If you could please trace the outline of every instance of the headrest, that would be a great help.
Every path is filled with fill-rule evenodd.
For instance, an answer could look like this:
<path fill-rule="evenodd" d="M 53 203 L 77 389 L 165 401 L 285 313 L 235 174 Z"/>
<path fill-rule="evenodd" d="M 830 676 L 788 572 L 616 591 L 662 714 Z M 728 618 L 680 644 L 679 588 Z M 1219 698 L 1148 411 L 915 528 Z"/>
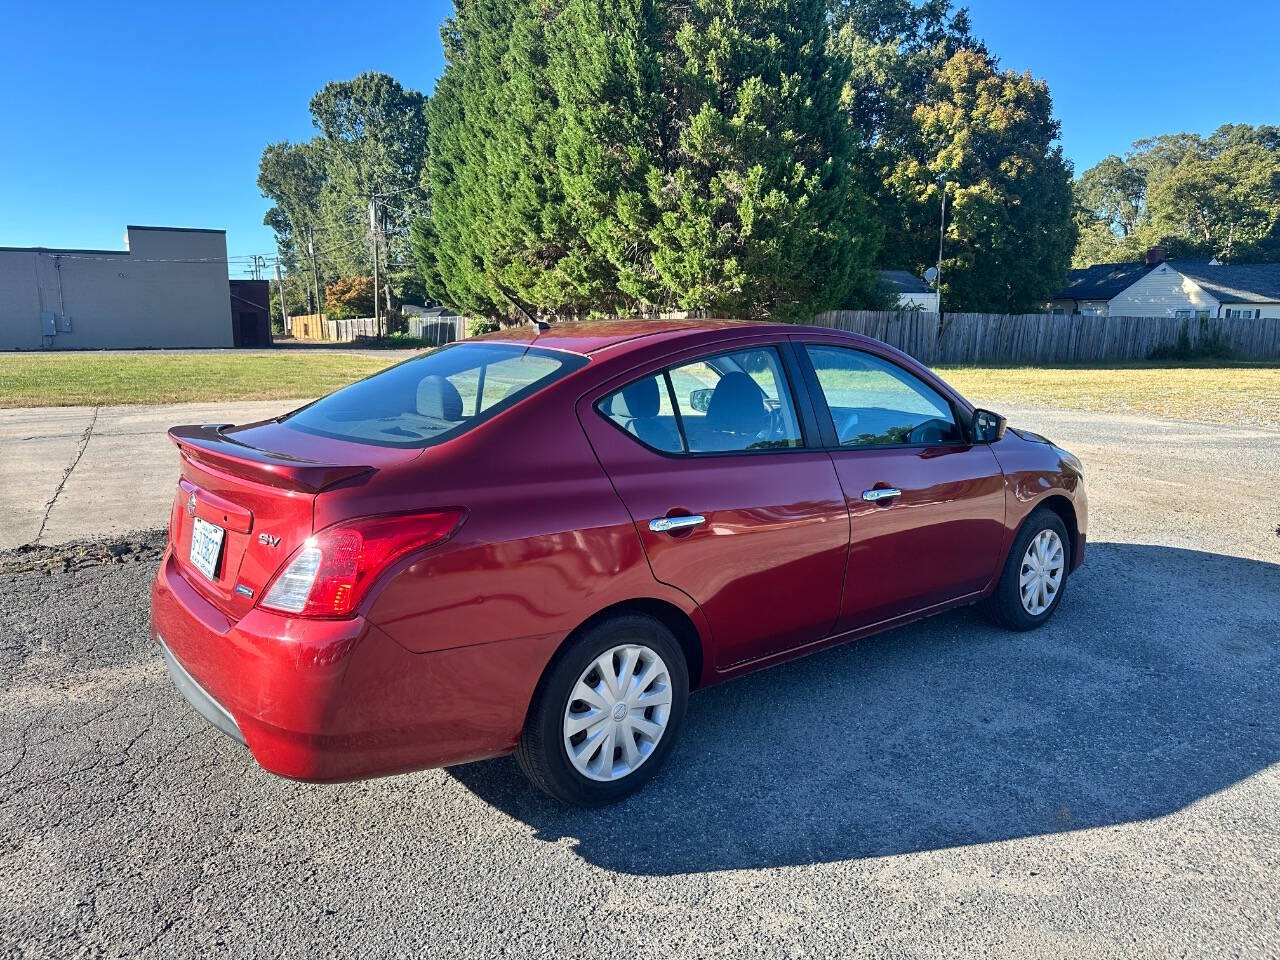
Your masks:
<path fill-rule="evenodd" d="M 651 376 L 634 382 L 623 388 L 612 400 L 610 411 L 613 415 L 634 418 L 648 418 L 657 416 L 660 408 L 660 392 L 657 378 Z"/>
<path fill-rule="evenodd" d="M 463 416 L 463 407 L 461 395 L 455 386 L 441 375 L 429 375 L 421 380 L 417 388 L 416 401 L 417 412 L 422 416 L 445 421 L 460 421 Z"/>
<path fill-rule="evenodd" d="M 731 371 L 723 376 L 716 385 L 708 405 L 705 423 L 707 428 L 719 431 L 743 434 L 755 434 L 767 425 L 768 411 L 764 401 L 764 392 L 750 375 L 741 371 Z"/>

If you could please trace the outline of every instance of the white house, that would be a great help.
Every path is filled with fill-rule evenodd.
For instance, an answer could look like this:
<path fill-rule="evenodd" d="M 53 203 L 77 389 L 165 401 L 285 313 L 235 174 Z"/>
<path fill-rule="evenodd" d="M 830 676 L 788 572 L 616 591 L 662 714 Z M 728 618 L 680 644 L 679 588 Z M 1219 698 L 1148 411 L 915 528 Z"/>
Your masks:
<path fill-rule="evenodd" d="M 906 270 L 878 270 L 882 285 L 888 289 L 896 299 L 897 308 L 909 312 L 938 312 L 938 292 L 923 280 Z"/>
<path fill-rule="evenodd" d="M 1070 271 L 1063 289 L 1051 301 L 1051 313 L 1061 315 L 1079 314 L 1086 315 L 1108 315 L 1111 300 L 1146 275 L 1156 265 L 1145 263 L 1114 264 L 1106 263 Z"/>
<path fill-rule="evenodd" d="M 1054 297 L 1050 308 L 1054 314 L 1204 318 L 1213 317 L 1238 318 L 1280 317 L 1280 264 L 1220 264 L 1215 261 L 1165 260 L 1158 249 L 1149 253 L 1146 264 L 1103 264 L 1071 272 L 1062 291 Z"/>
<path fill-rule="evenodd" d="M 225 232 L 221 230 L 128 226 L 125 250 L 93 250 L 34 247 L 0 247 L 0 349 L 93 349 L 171 347 L 230 347 L 235 345 Z"/>
<path fill-rule="evenodd" d="M 1246 264 L 1219 264 L 1212 261 L 1208 263 L 1168 263 L 1160 265 L 1180 275 L 1184 285 L 1195 286 L 1199 291 L 1188 293 L 1189 299 L 1193 294 L 1200 306 L 1199 310 L 1209 309 L 1212 316 L 1242 318 L 1280 317 L 1280 263 Z M 1184 304 L 1170 304 L 1178 316 L 1177 311 L 1188 309 Z M 1159 269 L 1143 280 L 1153 279 Z"/>

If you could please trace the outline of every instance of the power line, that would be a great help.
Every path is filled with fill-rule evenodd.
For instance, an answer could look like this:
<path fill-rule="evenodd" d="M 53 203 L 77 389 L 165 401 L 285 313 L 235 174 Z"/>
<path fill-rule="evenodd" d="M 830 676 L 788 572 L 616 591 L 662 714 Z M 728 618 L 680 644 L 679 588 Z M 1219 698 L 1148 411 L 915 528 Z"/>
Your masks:
<path fill-rule="evenodd" d="M 224 258 L 146 258 L 134 256 L 127 251 L 99 256 L 82 254 L 64 253 L 53 250 L 29 249 L 1 251 L 23 253 L 28 252 L 38 255 L 43 255 L 61 259 L 105 262 L 150 263 L 229 263 L 252 262 L 255 255 L 242 255 Z"/>

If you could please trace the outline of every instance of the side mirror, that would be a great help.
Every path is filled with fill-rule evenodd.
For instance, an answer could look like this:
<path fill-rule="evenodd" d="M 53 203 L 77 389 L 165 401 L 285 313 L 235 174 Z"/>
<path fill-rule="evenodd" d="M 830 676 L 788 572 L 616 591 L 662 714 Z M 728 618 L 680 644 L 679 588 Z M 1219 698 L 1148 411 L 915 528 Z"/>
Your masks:
<path fill-rule="evenodd" d="M 691 409 L 697 412 L 705 414 L 709 408 L 713 390 L 709 388 L 693 390 L 690 394 L 689 401 Z"/>
<path fill-rule="evenodd" d="M 1007 424 L 1006 418 L 995 413 L 984 409 L 976 409 L 973 416 L 973 430 L 976 442 L 983 443 L 990 443 L 998 441 L 1005 435 Z"/>

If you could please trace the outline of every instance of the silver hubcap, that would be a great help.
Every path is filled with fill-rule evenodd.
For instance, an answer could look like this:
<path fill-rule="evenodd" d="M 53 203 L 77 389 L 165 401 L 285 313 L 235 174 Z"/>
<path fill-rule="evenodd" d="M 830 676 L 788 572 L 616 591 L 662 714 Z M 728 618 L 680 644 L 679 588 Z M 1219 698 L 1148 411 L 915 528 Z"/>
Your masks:
<path fill-rule="evenodd" d="M 1044 529 L 1032 539 L 1022 560 L 1020 571 L 1020 589 L 1021 603 L 1028 614 L 1038 616 L 1051 606 L 1059 591 L 1064 574 L 1064 549 L 1061 539 L 1053 529 Z"/>
<path fill-rule="evenodd" d="M 667 666 L 656 652 L 644 645 L 627 644 L 617 646 L 602 654 L 587 667 L 572 690 L 564 715 L 563 732 L 566 751 L 575 768 L 588 778 L 599 781 L 616 780 L 633 772 L 651 755 L 665 731 L 670 715 L 672 699 L 671 681 Z"/>

